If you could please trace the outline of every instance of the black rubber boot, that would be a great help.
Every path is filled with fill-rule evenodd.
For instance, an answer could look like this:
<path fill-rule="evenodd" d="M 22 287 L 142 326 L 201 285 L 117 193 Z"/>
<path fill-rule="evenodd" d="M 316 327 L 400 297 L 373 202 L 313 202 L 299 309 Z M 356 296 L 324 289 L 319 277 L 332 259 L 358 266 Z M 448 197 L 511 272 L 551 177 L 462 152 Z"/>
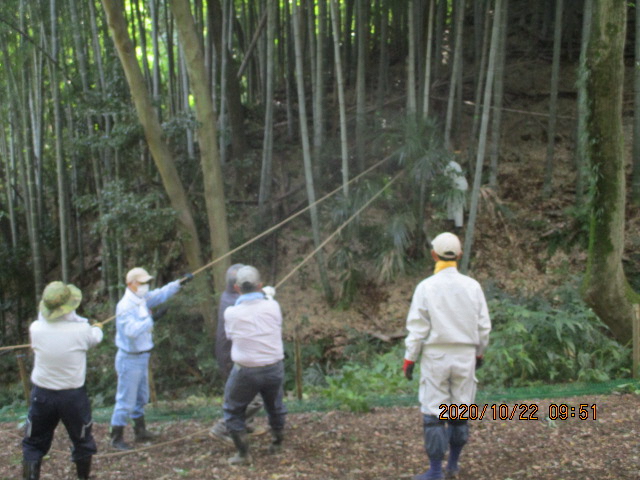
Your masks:
<path fill-rule="evenodd" d="M 133 449 L 132 447 L 124 441 L 123 437 L 124 431 L 124 426 L 112 426 L 111 433 L 111 441 L 110 443 L 113 448 L 124 451 Z"/>
<path fill-rule="evenodd" d="M 77 476 L 78 480 L 88 480 L 90 475 L 91 470 L 92 458 L 91 456 L 75 461 L 76 465 Z"/>
<path fill-rule="evenodd" d="M 250 464 L 252 461 L 251 456 L 249 452 L 249 447 L 246 430 L 241 432 L 230 432 L 231 437 L 237 450 L 236 454 L 228 459 L 228 463 L 232 465 L 241 465 Z"/>
<path fill-rule="evenodd" d="M 284 438 L 284 434 L 282 429 L 277 430 L 272 430 L 271 433 L 272 441 L 269 447 L 269 453 L 275 454 L 279 453 L 282 449 L 282 445 Z"/>
<path fill-rule="evenodd" d="M 152 441 L 156 439 L 157 435 L 147 430 L 144 416 L 133 419 L 134 425 L 135 441 L 138 442 Z"/>
<path fill-rule="evenodd" d="M 36 461 L 23 461 L 23 480 L 39 480 L 40 474 L 41 460 Z"/>

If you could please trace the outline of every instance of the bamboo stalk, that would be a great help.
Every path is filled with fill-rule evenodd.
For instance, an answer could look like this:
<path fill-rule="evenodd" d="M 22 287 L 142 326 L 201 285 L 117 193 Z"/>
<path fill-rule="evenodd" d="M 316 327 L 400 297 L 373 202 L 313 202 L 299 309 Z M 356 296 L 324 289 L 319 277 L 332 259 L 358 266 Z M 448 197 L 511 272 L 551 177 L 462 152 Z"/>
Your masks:
<path fill-rule="evenodd" d="M 149 402 L 152 403 L 157 403 L 157 396 L 156 389 L 154 381 L 153 370 L 152 365 L 150 360 L 148 367 L 148 374 L 149 392 L 150 396 L 149 397 Z"/>
<path fill-rule="evenodd" d="M 636 379 L 640 378 L 640 304 L 636 304 L 634 307 L 634 318 L 632 319 L 633 341 L 633 348 L 632 365 L 633 377 Z"/>
<path fill-rule="evenodd" d="M 298 400 L 302 400 L 303 394 L 303 385 L 302 364 L 301 351 L 299 331 L 299 324 L 297 324 L 295 328 L 294 339 L 294 350 L 295 368 L 296 388 L 296 392 Z"/>
<path fill-rule="evenodd" d="M 25 398 L 27 405 L 29 405 L 30 397 L 29 379 L 28 376 L 24 360 L 25 354 L 23 353 L 17 353 L 16 356 L 22 385 Z"/>

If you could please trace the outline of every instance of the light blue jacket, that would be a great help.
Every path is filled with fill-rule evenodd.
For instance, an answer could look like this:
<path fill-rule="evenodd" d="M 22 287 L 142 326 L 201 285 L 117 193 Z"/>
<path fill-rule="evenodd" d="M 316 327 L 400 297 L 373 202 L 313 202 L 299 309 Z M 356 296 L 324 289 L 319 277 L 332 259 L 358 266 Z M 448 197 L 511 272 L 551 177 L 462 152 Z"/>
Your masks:
<path fill-rule="evenodd" d="M 176 280 L 162 287 L 149 292 L 143 299 L 139 297 L 127 287 L 124 295 L 116 307 L 116 332 L 115 343 L 118 348 L 129 353 L 147 352 L 154 347 L 152 333 L 154 322 L 150 309 L 164 302 L 177 293 L 180 288 L 180 281 Z"/>

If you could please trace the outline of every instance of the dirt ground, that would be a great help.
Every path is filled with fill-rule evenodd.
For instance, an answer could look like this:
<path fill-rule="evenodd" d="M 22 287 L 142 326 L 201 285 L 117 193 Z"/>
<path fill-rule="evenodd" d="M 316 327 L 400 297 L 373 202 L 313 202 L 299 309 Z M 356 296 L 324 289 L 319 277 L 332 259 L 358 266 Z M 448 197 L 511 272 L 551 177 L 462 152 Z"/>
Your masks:
<path fill-rule="evenodd" d="M 278 455 L 268 454 L 269 434 L 254 436 L 252 440 L 253 465 L 249 467 L 230 467 L 225 459 L 233 454 L 233 447 L 207 436 L 212 422 L 186 421 L 153 423 L 152 428 L 162 433 L 158 443 L 139 446 L 140 450 L 124 455 L 108 447 L 108 424 L 95 424 L 94 433 L 99 445 L 99 454 L 94 458 L 94 479 L 155 479 L 278 480 L 363 480 L 408 479 L 426 469 L 427 459 L 422 447 L 421 416 L 417 407 L 378 408 L 367 414 L 335 412 L 289 414 L 285 449 Z M 460 480 L 640 480 L 640 395 L 623 394 L 508 403 L 508 415 L 518 404 L 514 420 L 493 419 L 494 414 L 499 417 L 501 409 L 490 404 L 483 419 L 472 421 L 471 439 L 462 454 Z M 20 431 L 14 423 L 2 423 L 0 427 L 0 480 L 20 478 L 21 467 Z M 65 430 L 59 426 L 52 450 L 43 464 L 41 479 L 74 479 Z M 559 411 L 550 404 L 564 404 L 578 412 L 580 404 L 588 404 L 589 419 L 547 420 Z M 516 420 L 521 413 L 538 419 Z M 502 407 L 502 416 L 506 416 L 507 408 Z"/>

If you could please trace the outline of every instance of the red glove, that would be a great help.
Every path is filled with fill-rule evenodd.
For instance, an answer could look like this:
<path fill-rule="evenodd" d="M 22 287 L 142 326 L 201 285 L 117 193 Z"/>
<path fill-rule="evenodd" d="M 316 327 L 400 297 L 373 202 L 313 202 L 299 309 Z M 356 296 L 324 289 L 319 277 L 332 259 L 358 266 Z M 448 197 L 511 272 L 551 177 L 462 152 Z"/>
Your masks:
<path fill-rule="evenodd" d="M 406 359 L 404 360 L 403 369 L 404 375 L 408 380 L 412 380 L 413 378 L 413 372 L 415 364 L 415 362 Z"/>

